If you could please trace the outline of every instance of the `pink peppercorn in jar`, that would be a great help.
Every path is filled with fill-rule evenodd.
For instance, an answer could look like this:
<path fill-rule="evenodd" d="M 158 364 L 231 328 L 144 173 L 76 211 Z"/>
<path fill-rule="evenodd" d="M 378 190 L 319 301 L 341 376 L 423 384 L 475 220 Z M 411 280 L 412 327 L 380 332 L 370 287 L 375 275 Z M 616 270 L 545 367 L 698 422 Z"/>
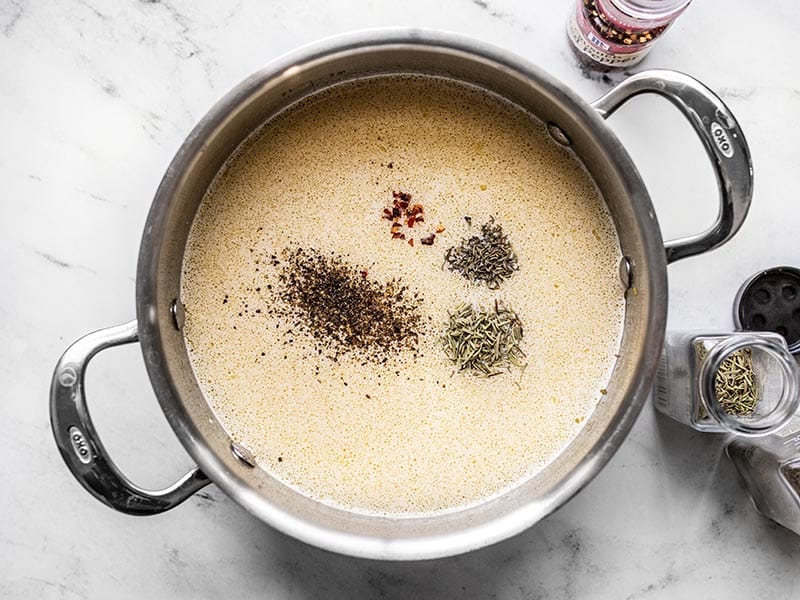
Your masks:
<path fill-rule="evenodd" d="M 567 33 L 574 51 L 584 65 L 601 70 L 629 67 L 641 61 L 657 39 L 687 7 L 691 0 L 577 0 L 575 9 L 570 15 L 567 25 Z"/>

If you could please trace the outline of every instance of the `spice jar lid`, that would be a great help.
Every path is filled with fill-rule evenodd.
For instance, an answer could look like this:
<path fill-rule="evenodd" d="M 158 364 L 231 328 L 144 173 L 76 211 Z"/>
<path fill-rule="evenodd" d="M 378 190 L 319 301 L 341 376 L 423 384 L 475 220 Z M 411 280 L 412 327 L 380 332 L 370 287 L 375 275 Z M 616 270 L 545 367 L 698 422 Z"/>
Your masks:
<path fill-rule="evenodd" d="M 788 266 L 779 266 L 756 273 L 746 280 L 737 293 L 734 303 L 734 321 L 737 329 L 752 331 L 771 331 L 784 336 L 792 354 L 800 354 L 800 269 Z"/>

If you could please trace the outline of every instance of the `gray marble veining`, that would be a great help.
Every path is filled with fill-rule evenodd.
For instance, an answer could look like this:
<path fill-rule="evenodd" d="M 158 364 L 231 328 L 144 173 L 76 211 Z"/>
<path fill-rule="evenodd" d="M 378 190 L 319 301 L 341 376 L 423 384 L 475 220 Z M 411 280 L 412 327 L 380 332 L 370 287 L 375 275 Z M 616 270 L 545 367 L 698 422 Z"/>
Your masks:
<path fill-rule="evenodd" d="M 49 378 L 58 355 L 80 334 L 132 318 L 136 254 L 149 202 L 170 159 L 195 122 L 233 85 L 283 52 L 327 35 L 365 27 L 407 25 L 453 30 L 508 48 L 545 68 L 590 101 L 623 76 L 582 73 L 567 47 L 563 28 L 568 6 L 540 0 L 457 0 L 393 2 L 257 1 L 226 2 L 74 0 L 42 3 L 10 0 L 0 3 L 0 170 L 3 183 L 0 225 L 0 372 L 3 376 L 2 462 L 5 485 L 0 493 L 0 598 L 523 598 L 800 598 L 800 539 L 757 515 L 722 450 L 722 439 L 684 429 L 645 408 L 629 438 L 598 478 L 553 516 L 511 540 L 464 556 L 420 563 L 382 563 L 337 556 L 294 541 L 252 518 L 212 485 L 169 514 L 137 519 L 117 514 L 90 498 L 67 473 L 50 436 L 47 405 Z M 675 68 L 696 76 L 722 95 L 740 121 L 752 148 L 757 189 L 750 216 L 735 240 L 717 252 L 670 266 L 670 328 L 717 329 L 731 328 L 731 302 L 740 283 L 752 272 L 775 264 L 798 264 L 796 241 L 800 224 L 795 181 L 800 170 L 800 91 L 794 44 L 800 9 L 792 2 L 696 1 L 641 66 Z M 610 120 L 648 183 L 666 238 L 697 232 L 714 219 L 715 185 L 701 148 L 687 127 L 666 103 L 646 98 L 632 103 Z M 163 486 L 191 464 L 158 409 L 135 347 L 98 356 L 88 377 L 90 408 L 109 450 L 125 472 L 142 485 Z M 770 32 L 760 47 L 752 44 L 752 30 Z"/>

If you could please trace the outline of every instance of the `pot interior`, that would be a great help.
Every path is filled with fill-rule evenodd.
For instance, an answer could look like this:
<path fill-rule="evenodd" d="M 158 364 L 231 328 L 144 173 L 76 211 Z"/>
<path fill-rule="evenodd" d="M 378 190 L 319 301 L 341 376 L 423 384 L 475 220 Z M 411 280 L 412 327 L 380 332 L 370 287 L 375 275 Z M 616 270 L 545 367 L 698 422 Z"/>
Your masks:
<path fill-rule="evenodd" d="M 578 491 L 600 470 L 623 440 L 645 400 L 661 347 L 666 315 L 666 266 L 660 234 L 647 193 L 625 150 L 589 105 L 536 69 L 495 50 L 449 36 L 408 32 L 402 35 L 364 34 L 301 52 L 248 79 L 217 104 L 192 132 L 168 169 L 153 203 L 141 245 L 137 285 L 137 308 L 141 342 L 148 371 L 165 414 L 184 445 L 208 476 L 238 502 L 273 526 L 317 546 L 353 555 L 391 559 L 429 558 L 463 552 L 509 537 L 549 514 Z M 426 517 L 389 518 L 358 514 L 319 503 L 286 486 L 261 469 L 248 466 L 231 452 L 231 439 L 212 413 L 195 379 L 181 332 L 174 324 L 170 308 L 179 295 L 184 248 L 197 208 L 215 175 L 240 144 L 262 124 L 293 103 L 327 87 L 355 79 L 384 74 L 426 74 L 468 83 L 504 97 L 546 123 L 556 124 L 599 187 L 613 217 L 623 254 L 631 264 L 631 286 L 626 295 L 626 312 L 620 353 L 605 395 L 580 432 L 552 463 L 521 485 L 479 505 Z"/>

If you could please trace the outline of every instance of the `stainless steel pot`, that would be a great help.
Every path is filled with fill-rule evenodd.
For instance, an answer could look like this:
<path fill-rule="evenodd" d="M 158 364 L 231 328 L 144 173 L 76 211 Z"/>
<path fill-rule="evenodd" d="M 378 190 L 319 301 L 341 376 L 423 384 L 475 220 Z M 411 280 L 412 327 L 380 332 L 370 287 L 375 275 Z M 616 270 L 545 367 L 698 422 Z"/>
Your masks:
<path fill-rule="evenodd" d="M 354 34 L 309 47 L 278 61 L 243 82 L 219 102 L 194 128 L 170 165 L 154 198 L 140 247 L 136 293 L 137 321 L 87 334 L 67 349 L 56 367 L 51 388 L 51 422 L 59 450 L 71 472 L 91 494 L 117 510 L 139 516 L 169 510 L 212 481 L 250 512 L 283 532 L 320 547 L 350 555 L 395 560 L 433 558 L 465 552 L 505 539 L 527 528 L 567 501 L 593 478 L 622 443 L 645 401 L 661 350 L 667 313 L 666 263 L 716 248 L 732 237 L 745 219 L 752 195 L 752 167 L 748 147 L 736 121 L 722 101 L 696 80 L 673 71 L 646 71 L 633 76 L 590 105 L 536 67 L 501 50 L 455 36 L 415 30 L 394 30 Z M 181 330 L 183 319 L 179 288 L 184 247 L 196 210 L 211 180 L 239 144 L 261 124 L 295 101 L 330 85 L 383 73 L 425 73 L 471 83 L 509 99 L 547 123 L 555 140 L 571 148 L 590 171 L 612 212 L 624 256 L 619 273 L 627 288 L 625 325 L 620 354 L 605 396 L 577 437 L 550 465 L 524 484 L 495 499 L 467 509 L 423 518 L 386 518 L 357 514 L 318 503 L 281 483 L 259 467 L 246 449 L 234 444 L 206 403 L 191 369 Z M 720 213 L 712 227 L 696 236 L 663 243 L 649 196 L 629 155 L 603 120 L 630 98 L 640 93 L 656 93 L 669 99 L 691 123 L 715 168 L 720 190 Z M 165 415 L 198 467 L 167 489 L 152 492 L 134 485 L 116 468 L 103 447 L 87 411 L 83 387 L 86 365 L 99 350 L 139 340 L 149 376 Z"/>

